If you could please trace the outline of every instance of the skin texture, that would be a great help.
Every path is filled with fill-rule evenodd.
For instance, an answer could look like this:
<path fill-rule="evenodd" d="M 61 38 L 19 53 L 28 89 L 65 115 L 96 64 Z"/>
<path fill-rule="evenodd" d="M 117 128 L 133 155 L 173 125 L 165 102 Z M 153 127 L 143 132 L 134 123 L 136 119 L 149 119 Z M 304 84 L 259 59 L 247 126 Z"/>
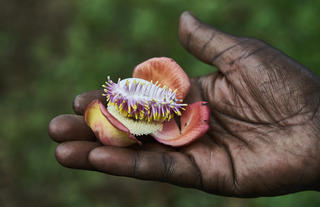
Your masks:
<path fill-rule="evenodd" d="M 235 37 L 217 30 L 199 21 L 188 12 L 184 12 L 181 16 L 179 27 L 179 37 L 183 46 L 200 60 L 218 67 L 218 71 L 203 77 L 192 79 L 192 87 L 185 101 L 191 103 L 202 100 L 208 101 L 211 111 L 210 124 L 211 128 L 205 136 L 190 145 L 180 148 L 172 148 L 150 141 L 140 147 L 120 148 L 109 146 L 102 146 L 96 142 L 93 133 L 84 123 L 82 115 L 87 105 L 95 98 L 104 99 L 100 95 L 103 91 L 93 91 L 84 93 L 76 97 L 74 101 L 74 109 L 77 115 L 59 115 L 51 121 L 49 127 L 49 133 L 53 140 L 59 142 L 56 152 L 57 160 L 65 167 L 100 171 L 108 174 L 133 177 L 140 179 L 161 181 L 181 186 L 196 188 L 210 193 L 238 197 L 251 197 L 280 195 L 305 190 L 320 190 L 320 81 L 313 73 L 303 66 L 269 45 L 259 40 L 248 38 Z"/>

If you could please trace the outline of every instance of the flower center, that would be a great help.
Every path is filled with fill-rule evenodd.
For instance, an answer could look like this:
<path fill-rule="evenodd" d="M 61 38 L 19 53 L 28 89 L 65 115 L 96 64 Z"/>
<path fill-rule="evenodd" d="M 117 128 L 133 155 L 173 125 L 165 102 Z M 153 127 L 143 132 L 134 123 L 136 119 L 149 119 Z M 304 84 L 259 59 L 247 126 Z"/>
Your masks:
<path fill-rule="evenodd" d="M 115 83 L 108 77 L 105 85 L 103 85 L 105 93 L 102 95 L 107 96 L 108 106 L 114 106 L 123 116 L 131 118 L 137 120 L 141 120 L 150 122 L 153 121 L 168 121 L 174 117 L 174 114 L 181 115 L 181 112 L 187 104 L 183 104 L 182 101 L 176 98 L 176 91 L 177 90 L 173 91 L 165 86 L 161 87 L 160 88 L 161 84 L 150 82 L 142 79 L 136 78 L 130 78 L 122 80 L 119 79 L 117 83 Z"/>

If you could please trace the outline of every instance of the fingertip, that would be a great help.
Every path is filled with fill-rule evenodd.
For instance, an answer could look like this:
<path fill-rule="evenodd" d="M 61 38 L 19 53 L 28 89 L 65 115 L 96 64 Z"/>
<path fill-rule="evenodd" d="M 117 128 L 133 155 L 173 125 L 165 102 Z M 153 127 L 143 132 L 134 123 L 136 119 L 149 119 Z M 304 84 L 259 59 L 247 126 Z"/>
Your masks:
<path fill-rule="evenodd" d="M 186 11 L 181 14 L 179 24 L 179 38 L 183 47 L 187 49 L 191 53 L 198 58 L 204 62 L 209 64 L 219 66 L 215 61 L 220 55 L 237 44 L 242 39 L 226 33 L 222 32 L 215 28 L 204 23 L 191 14 L 190 12 Z"/>
<path fill-rule="evenodd" d="M 48 126 L 48 133 L 49 135 L 54 141 L 59 142 L 59 141 L 58 137 L 59 138 L 61 133 L 60 133 L 61 131 L 59 127 L 59 121 L 63 115 L 60 115 L 56 117 L 51 120 Z"/>
<path fill-rule="evenodd" d="M 62 165 L 66 167 L 69 167 L 70 165 L 70 160 L 74 159 L 73 158 L 73 153 L 72 149 L 68 146 L 68 143 L 62 143 L 57 146 L 55 153 L 56 160 Z"/>
<path fill-rule="evenodd" d="M 185 11 L 183 11 L 180 16 L 181 19 L 184 15 L 185 16 L 191 15 L 191 12 L 187 10 Z"/>
<path fill-rule="evenodd" d="M 56 159 L 59 163 L 65 167 L 71 168 L 82 169 L 94 169 L 88 159 L 89 153 L 92 150 L 100 145 L 100 144 L 96 142 L 82 141 L 74 141 L 70 142 L 65 142 L 58 145 L 56 149 L 55 154 Z"/>
<path fill-rule="evenodd" d="M 73 102 L 73 109 L 75 113 L 82 116 L 86 108 L 94 99 L 98 99 L 103 103 L 105 104 L 106 103 L 106 99 L 102 96 L 103 92 L 103 90 L 93 90 L 95 91 L 91 91 L 85 92 L 76 96 Z"/>
<path fill-rule="evenodd" d="M 49 124 L 48 131 L 49 135 L 54 141 L 59 142 L 77 140 L 92 140 L 92 141 L 96 139 L 94 134 L 90 128 L 87 125 L 83 119 L 83 116 L 67 114 L 63 115 L 60 115 L 52 119 Z"/>
<path fill-rule="evenodd" d="M 76 114 L 81 115 L 83 114 L 84 109 L 81 104 L 83 101 L 82 102 L 82 97 L 81 95 L 83 94 L 80 94 L 76 96 L 73 102 L 73 109 Z"/>
<path fill-rule="evenodd" d="M 179 24 L 179 37 L 180 41 L 185 48 L 189 50 L 188 45 L 190 41 L 191 35 L 194 30 L 199 27 L 200 23 L 198 19 L 196 19 L 189 11 L 185 11 L 180 15 Z"/>
<path fill-rule="evenodd" d="M 189 11 L 185 11 L 180 15 L 179 24 L 180 22 L 180 26 L 189 26 L 198 22 L 200 20 L 197 20 L 193 14 Z"/>

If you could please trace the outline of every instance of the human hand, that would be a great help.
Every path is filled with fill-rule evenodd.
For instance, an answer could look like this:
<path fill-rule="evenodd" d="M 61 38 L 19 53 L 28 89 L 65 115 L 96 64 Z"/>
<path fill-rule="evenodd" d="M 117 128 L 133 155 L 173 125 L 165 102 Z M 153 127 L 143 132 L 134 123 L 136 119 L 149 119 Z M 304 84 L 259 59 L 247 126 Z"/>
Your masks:
<path fill-rule="evenodd" d="M 211 128 L 205 136 L 197 141 L 187 146 L 179 148 L 173 148 L 149 141 L 140 147 L 122 148 L 110 146 L 102 146 L 97 142 L 91 130 L 85 123 L 82 115 L 87 105 L 94 99 L 98 98 L 103 102 L 102 91 L 92 91 L 77 96 L 74 102 L 74 109 L 77 115 L 61 115 L 53 119 L 49 126 L 49 133 L 54 140 L 60 143 L 56 150 L 56 158 L 62 165 L 72 168 L 101 171 L 109 174 L 133 177 L 141 179 L 162 181 L 182 186 L 197 188 L 201 190 L 216 194 L 241 197 L 249 197 L 279 195 L 304 190 L 320 190 L 320 82 L 315 75 L 301 65 L 265 43 L 255 39 L 247 38 L 240 38 L 223 33 L 200 22 L 187 12 L 181 15 L 179 30 L 179 37 L 184 47 L 198 58 L 207 63 L 218 67 L 218 71 L 197 79 L 192 79 L 192 87 L 186 101 L 190 103 L 202 100 L 208 101 L 211 111 L 210 124 Z"/>

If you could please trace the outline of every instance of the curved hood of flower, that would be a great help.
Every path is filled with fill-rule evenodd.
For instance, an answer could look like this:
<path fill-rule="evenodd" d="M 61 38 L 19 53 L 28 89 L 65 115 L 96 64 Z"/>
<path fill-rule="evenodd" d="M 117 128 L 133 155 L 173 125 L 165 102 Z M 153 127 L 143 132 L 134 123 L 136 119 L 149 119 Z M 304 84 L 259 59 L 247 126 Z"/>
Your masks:
<path fill-rule="evenodd" d="M 107 145 L 126 146 L 136 143 L 141 143 L 133 136 L 150 134 L 158 141 L 164 144 L 175 146 L 183 146 L 195 140 L 200 137 L 208 130 L 209 110 L 208 106 L 202 102 L 195 103 L 189 106 L 183 103 L 183 99 L 188 93 L 190 86 L 190 80 L 181 67 L 171 58 L 162 57 L 160 58 L 152 58 L 138 65 L 134 70 L 132 78 L 121 80 L 119 79 L 117 83 L 112 82 L 109 77 L 103 87 L 105 88 L 103 96 L 105 96 L 108 102 L 107 108 L 101 104 L 98 100 L 94 100 L 87 108 L 85 114 L 85 120 L 102 143 Z M 181 121 L 182 126 L 179 128 L 173 116 L 181 116 Z"/>
<path fill-rule="evenodd" d="M 182 68 L 176 63 L 173 59 L 165 57 L 155 57 L 157 58 L 152 58 L 136 66 L 133 72 L 133 77 L 143 79 L 149 81 L 157 81 L 164 86 L 165 84 L 169 88 L 173 90 L 177 90 L 176 98 L 184 100 L 189 91 L 191 83 L 189 78 Z"/>

